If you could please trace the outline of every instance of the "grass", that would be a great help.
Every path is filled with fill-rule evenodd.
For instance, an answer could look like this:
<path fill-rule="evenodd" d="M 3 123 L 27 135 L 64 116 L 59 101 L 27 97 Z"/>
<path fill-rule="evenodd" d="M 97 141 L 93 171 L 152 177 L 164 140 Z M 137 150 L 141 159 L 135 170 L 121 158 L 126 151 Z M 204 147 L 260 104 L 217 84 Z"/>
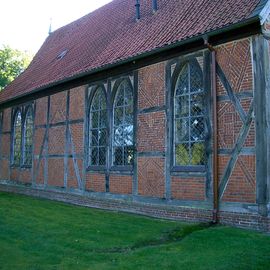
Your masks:
<path fill-rule="evenodd" d="M 167 221 L 120 213 L 109 212 L 67 205 L 59 203 L 0 192 L 0 269 L 25 269 L 29 270 L 50 269 L 146 269 L 213 269 L 217 270 L 226 269 L 270 269 L 270 237 L 264 234 L 232 228 L 219 226 L 212 227 L 206 224 L 188 224 L 171 221 Z"/>

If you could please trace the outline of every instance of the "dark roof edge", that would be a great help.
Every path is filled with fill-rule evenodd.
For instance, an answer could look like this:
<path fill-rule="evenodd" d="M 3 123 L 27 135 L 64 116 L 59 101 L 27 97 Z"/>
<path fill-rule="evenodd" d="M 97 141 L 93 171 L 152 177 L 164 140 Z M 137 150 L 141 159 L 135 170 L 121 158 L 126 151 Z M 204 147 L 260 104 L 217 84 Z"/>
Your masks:
<path fill-rule="evenodd" d="M 44 91 L 47 89 L 55 87 L 65 83 L 71 82 L 74 80 L 82 78 L 86 76 L 94 74 L 114 68 L 118 67 L 125 64 L 130 63 L 149 56 L 155 55 L 159 53 L 198 41 L 201 39 L 209 38 L 209 39 L 215 36 L 226 32 L 233 31 L 260 21 L 260 17 L 259 17 L 261 9 L 256 12 L 254 16 L 239 22 L 235 24 L 231 24 L 219 29 L 214 30 L 189 38 L 175 42 L 169 45 L 165 45 L 165 46 L 153 49 L 153 50 L 142 53 L 129 58 L 114 62 L 82 73 L 77 74 L 71 77 L 66 78 L 62 80 L 48 84 L 45 86 L 35 89 L 30 92 L 23 94 L 19 95 L 4 102 L 0 103 L 0 106 L 9 107 L 8 104 L 14 102 L 14 101 L 38 92 Z"/>

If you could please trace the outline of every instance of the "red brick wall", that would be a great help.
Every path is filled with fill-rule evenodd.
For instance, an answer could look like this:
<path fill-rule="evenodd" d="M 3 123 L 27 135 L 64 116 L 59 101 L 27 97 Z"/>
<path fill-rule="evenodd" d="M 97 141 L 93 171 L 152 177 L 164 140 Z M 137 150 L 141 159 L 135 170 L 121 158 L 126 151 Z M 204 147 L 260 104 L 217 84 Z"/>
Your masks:
<path fill-rule="evenodd" d="M 35 130 L 34 137 L 34 155 L 38 155 L 44 151 L 44 148 L 42 152 L 41 151 L 42 146 L 44 146 L 43 143 L 46 131 L 46 129 L 44 128 L 39 128 Z"/>
<path fill-rule="evenodd" d="M 11 168 L 11 169 L 10 173 L 11 171 L 10 180 L 12 181 L 19 182 L 20 180 L 20 169 L 18 168 Z"/>
<path fill-rule="evenodd" d="M 1 146 L 2 156 L 6 157 L 7 158 L 11 157 L 10 156 L 10 145 L 11 135 L 9 134 L 3 134 L 1 135 L 2 137 L 2 142 L 3 142 Z"/>
<path fill-rule="evenodd" d="M 50 123 L 53 123 L 62 122 L 66 120 L 66 101 L 67 93 L 68 92 L 64 91 L 51 96 L 50 103 Z"/>
<path fill-rule="evenodd" d="M 76 154 L 83 154 L 84 150 L 84 134 L 83 123 L 78 123 L 80 124 L 72 124 L 69 129 L 71 133 L 72 143 L 73 145 L 70 144 L 69 146 L 69 150 L 71 154 L 73 149 L 74 152 L 75 151 Z"/>
<path fill-rule="evenodd" d="M 105 174 L 99 173 L 89 173 L 87 174 L 86 183 L 86 190 L 87 190 L 95 192 L 105 192 L 106 188 L 105 189 L 106 185 Z"/>
<path fill-rule="evenodd" d="M 138 85 L 138 106 L 140 110 L 152 108 L 157 108 L 165 105 L 165 63 L 160 63 L 140 69 L 138 74 L 139 78 Z M 165 152 L 165 136 L 166 120 L 165 111 L 154 112 L 142 113 L 138 115 L 137 148 L 138 152 L 153 152 L 153 156 L 157 152 Z M 152 156 L 154 157 L 138 157 L 138 194 L 144 196 L 148 196 L 161 198 L 165 198 L 165 159 L 163 158 Z"/>
<path fill-rule="evenodd" d="M 171 179 L 172 184 L 171 185 L 172 193 L 172 197 L 173 199 L 184 200 L 205 200 L 205 178 L 197 177 L 189 178 L 177 177 L 173 176 Z"/>
<path fill-rule="evenodd" d="M 233 42 L 217 47 L 217 62 L 221 67 L 232 87 L 234 94 L 245 92 L 253 93 L 253 77 L 251 53 L 250 47 L 251 43 L 249 39 L 245 39 Z M 228 182 L 222 200 L 225 202 L 241 202 L 254 203 L 256 200 L 256 194 L 255 155 L 250 154 L 245 156 L 241 155 L 238 158 Z M 239 137 L 240 130 L 243 126 L 243 123 L 237 111 L 232 102 L 228 101 L 220 101 L 218 104 L 218 135 L 219 149 L 226 149 L 233 150 Z M 221 181 L 231 156 L 229 155 L 219 155 L 219 178 Z M 255 146 L 255 134 L 254 121 L 253 121 L 247 137 L 243 146 L 251 148 Z M 241 98 L 240 102 L 243 109 L 247 114 L 250 107 L 253 97 L 248 98 Z M 228 96 L 227 95 L 226 91 L 218 77 L 217 91 L 218 89 L 218 95 Z"/>
<path fill-rule="evenodd" d="M 75 163 L 72 158 L 69 158 L 68 163 L 68 175 L 67 186 L 70 188 L 79 188 L 79 181 L 80 181 L 82 176 L 83 160 L 78 160 L 77 158 Z M 76 173 L 76 169 L 74 168 L 77 168 L 78 172 L 78 177 L 77 177 Z M 79 177 L 79 179 L 77 178 Z"/>
<path fill-rule="evenodd" d="M 33 167 L 34 165 L 34 177 L 36 184 L 40 185 L 44 185 L 45 181 L 44 180 L 44 163 L 45 163 L 44 159 L 41 159 L 39 167 L 38 166 L 38 160 L 34 160 Z"/>
<path fill-rule="evenodd" d="M 233 171 L 226 189 L 223 199 L 224 201 L 235 202 L 243 202 L 256 203 L 256 198 L 255 165 L 255 156 L 253 155 L 246 156 L 240 155 L 238 158 L 236 165 Z"/>
<path fill-rule="evenodd" d="M 164 108 L 165 104 L 165 69 L 166 63 L 162 62 L 138 70 L 138 93 L 137 150 L 139 154 L 137 165 L 138 171 L 138 195 L 164 198 L 166 192 L 165 187 L 165 159 L 159 153 L 166 153 L 166 125 L 167 121 Z M 253 85 L 252 64 L 250 52 L 250 42 L 248 38 L 222 45 L 217 48 L 217 62 L 221 67 L 232 86 L 234 93 L 248 92 L 252 93 Z M 224 193 L 223 201 L 230 202 L 255 202 L 256 193 L 255 164 L 255 156 L 251 154 L 239 156 Z M 238 113 L 230 101 L 218 101 L 218 129 L 219 149 L 233 150 L 243 124 Z M 185 177 L 173 175 L 171 179 L 172 198 L 179 200 L 205 200 L 205 177 Z M 84 119 L 85 105 L 85 92 L 86 86 L 82 86 L 70 90 L 70 99 L 69 120 L 75 120 Z M 65 143 L 66 125 L 49 127 L 48 155 L 65 155 Z M 67 100 L 67 90 L 51 96 L 50 117 L 50 125 L 65 121 L 67 112 L 66 104 Z M 64 157 L 60 158 L 48 159 L 48 182 L 49 186 L 64 187 Z M 45 159 L 42 160 L 37 171 L 37 164 L 46 128 L 39 128 L 35 130 L 34 165 L 35 181 L 39 184 L 44 184 L 44 175 Z M 69 154 L 84 155 L 84 123 L 70 124 L 70 133 L 73 145 L 69 143 Z M 133 175 L 110 174 L 110 192 L 120 194 L 132 194 Z M 99 192 L 105 192 L 105 175 L 101 173 L 87 172 L 85 181 L 87 190 Z M 35 125 L 45 125 L 47 120 L 47 97 L 36 100 L 36 108 Z M 69 156 L 68 163 L 68 172 L 67 185 L 71 188 L 79 188 L 73 160 Z M 11 169 L 11 180 L 30 181 L 31 176 L 28 172 Z M 219 155 L 219 177 L 221 180 L 229 161 L 230 155 Z M 3 134 L 2 154 L 9 158 L 10 153 L 10 134 Z M 255 132 L 254 121 L 245 142 L 245 147 L 255 147 Z M 4 111 L 3 132 L 10 131 L 11 115 L 11 108 Z M 248 111 L 252 98 L 240 99 L 244 112 Z M 219 78 L 217 78 L 218 83 L 217 87 L 219 96 L 226 96 L 227 94 Z M 78 165 L 81 179 L 83 175 L 83 157 L 78 156 L 76 161 Z M 9 168 L 8 160 L 0 162 L 4 168 Z M 1 178 L 8 178 L 8 170 L 3 170 Z M 144 113 L 146 109 L 158 109 L 158 111 Z"/>
<path fill-rule="evenodd" d="M 9 180 L 9 165 L 10 167 L 9 160 L 7 159 L 2 159 L 0 162 L 1 162 L 1 166 L 0 169 L 1 167 L 0 179 L 3 180 Z"/>
<path fill-rule="evenodd" d="M 70 104 L 69 119 L 71 120 L 84 119 L 84 115 L 85 105 L 84 107 L 85 101 L 85 92 L 86 86 L 81 86 L 83 87 L 78 87 L 71 90 L 70 91 Z"/>
<path fill-rule="evenodd" d="M 48 150 L 50 155 L 54 154 L 64 154 L 65 152 L 65 126 L 61 126 L 57 127 L 51 127 L 49 130 L 49 135 Z"/>
<path fill-rule="evenodd" d="M 139 109 L 143 109 L 152 107 L 163 106 L 165 103 L 165 63 L 161 63 L 153 65 L 140 69 L 138 75 L 139 79 L 138 84 L 138 105 Z"/>
<path fill-rule="evenodd" d="M 48 97 L 43 97 L 45 98 L 38 99 L 36 100 L 36 104 L 35 121 L 35 125 L 45 125 L 47 122 L 47 113 L 48 101 Z"/>
<path fill-rule="evenodd" d="M 118 175 L 110 175 L 110 191 L 111 193 L 122 194 L 132 194 L 132 176 Z"/>
<path fill-rule="evenodd" d="M 139 157 L 138 160 L 138 191 L 139 195 L 156 197 L 163 198 L 165 197 L 165 160 L 164 158 L 144 157 Z"/>
<path fill-rule="evenodd" d="M 161 151 L 165 151 L 165 121 L 166 123 L 165 116 L 165 112 L 156 112 L 152 113 L 142 114 L 138 115 L 138 151 L 140 152 Z"/>
<path fill-rule="evenodd" d="M 4 132 L 8 132 L 11 131 L 11 110 L 12 112 L 11 108 L 8 108 L 4 110 L 3 119 L 2 131 Z"/>
<path fill-rule="evenodd" d="M 31 169 L 24 169 L 20 171 L 20 182 L 26 183 L 30 183 L 32 182 L 32 178 Z"/>
<path fill-rule="evenodd" d="M 250 40 L 249 38 L 238 41 L 231 42 L 220 46 L 216 48 L 217 50 L 217 61 L 228 79 L 229 80 L 234 91 L 236 93 L 253 89 L 253 79 L 252 62 L 250 46 Z M 227 93 L 219 80 L 218 87 L 218 95 L 223 95 Z"/>
<path fill-rule="evenodd" d="M 64 163 L 63 159 L 49 159 L 48 162 L 48 185 L 51 186 L 60 187 L 64 187 Z"/>

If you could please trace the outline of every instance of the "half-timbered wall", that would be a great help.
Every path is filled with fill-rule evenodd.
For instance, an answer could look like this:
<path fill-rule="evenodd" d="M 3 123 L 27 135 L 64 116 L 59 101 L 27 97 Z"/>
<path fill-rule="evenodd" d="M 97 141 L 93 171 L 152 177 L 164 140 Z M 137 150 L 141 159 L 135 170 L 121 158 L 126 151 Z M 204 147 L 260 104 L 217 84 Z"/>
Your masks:
<path fill-rule="evenodd" d="M 61 190 L 67 193 L 86 194 L 115 199 L 128 199 L 132 201 L 162 205 L 170 205 L 180 207 L 173 212 L 177 216 L 177 211 L 185 211 L 179 217 L 188 219 L 211 220 L 213 197 L 212 153 L 213 144 L 212 115 L 211 62 L 211 55 L 207 49 L 194 54 L 181 56 L 177 58 L 142 68 L 129 74 L 96 82 L 39 99 L 34 101 L 34 114 L 33 163 L 32 168 L 12 167 L 11 149 L 13 117 L 15 108 L 6 109 L 0 113 L 0 180 L 12 183 L 26 184 L 36 188 L 57 191 Z M 218 143 L 218 162 L 220 217 L 223 223 L 251 226 L 252 220 L 240 214 L 255 215 L 258 199 L 256 173 L 256 106 L 254 98 L 254 56 L 251 37 L 216 47 Z M 187 168 L 177 169 L 172 165 L 173 145 L 173 83 L 176 79 L 178 69 L 185 60 L 196 59 L 203 72 L 203 85 L 205 93 L 205 125 L 208 131 L 205 141 L 206 160 L 204 168 L 200 170 Z M 128 78 L 132 86 L 134 101 L 134 157 L 133 166 L 124 168 L 114 167 L 112 160 L 112 114 L 115 84 L 122 78 Z M 99 85 L 104 89 L 109 110 L 108 121 L 108 142 L 106 156 L 106 165 L 101 168 L 89 166 L 89 141 L 89 105 L 94 89 Z M 156 216 L 174 217 L 171 212 L 167 215 L 158 210 Z M 241 217 L 246 223 L 240 224 Z M 138 212 L 145 211 L 141 207 Z M 148 214 L 153 214 L 150 210 Z"/>

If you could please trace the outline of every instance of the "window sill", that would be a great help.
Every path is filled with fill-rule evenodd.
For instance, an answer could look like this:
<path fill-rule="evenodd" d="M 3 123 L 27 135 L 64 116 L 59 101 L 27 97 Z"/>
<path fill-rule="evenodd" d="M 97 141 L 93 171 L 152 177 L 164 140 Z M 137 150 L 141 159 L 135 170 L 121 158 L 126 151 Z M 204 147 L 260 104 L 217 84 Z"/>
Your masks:
<path fill-rule="evenodd" d="M 173 173 L 177 172 L 181 173 L 182 172 L 187 173 L 192 172 L 190 173 L 194 172 L 198 172 L 202 173 L 206 172 L 206 166 L 204 165 L 197 165 L 193 166 L 189 165 L 190 166 L 175 166 L 171 168 L 171 172 Z"/>
<path fill-rule="evenodd" d="M 104 166 L 88 166 L 86 170 L 88 173 L 93 172 L 105 172 L 106 171 L 106 167 Z"/>
<path fill-rule="evenodd" d="M 125 172 L 133 172 L 133 165 L 127 165 L 123 166 L 113 166 L 110 168 L 110 172 L 111 171 L 118 172 L 116 171 Z"/>

